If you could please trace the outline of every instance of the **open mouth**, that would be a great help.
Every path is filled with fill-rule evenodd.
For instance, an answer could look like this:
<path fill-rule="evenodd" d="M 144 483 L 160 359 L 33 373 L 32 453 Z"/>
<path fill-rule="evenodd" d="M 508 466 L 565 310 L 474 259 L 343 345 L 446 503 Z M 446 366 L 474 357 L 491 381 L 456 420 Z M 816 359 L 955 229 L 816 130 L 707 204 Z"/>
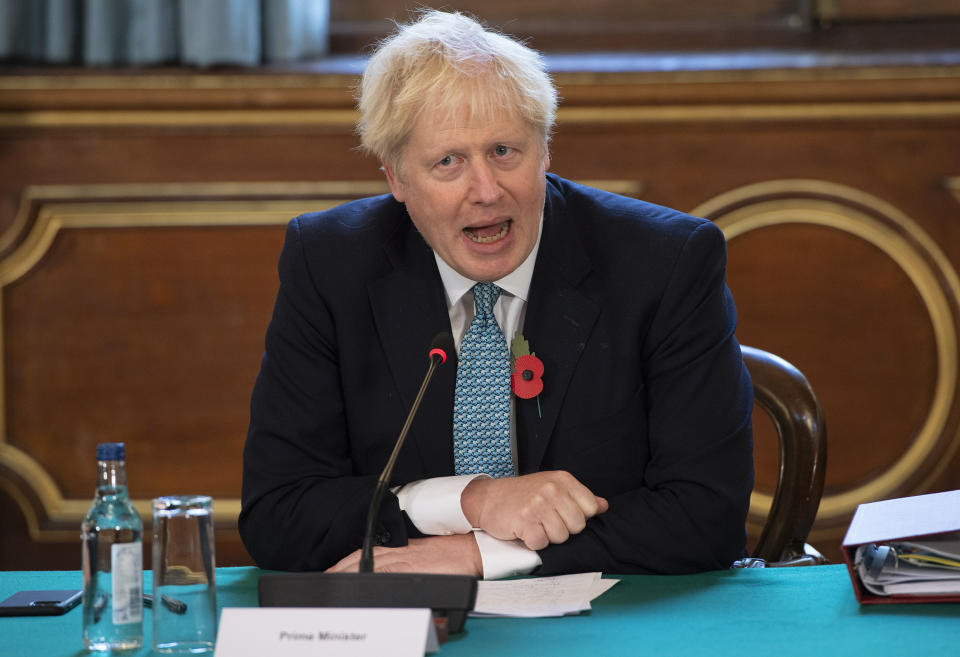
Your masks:
<path fill-rule="evenodd" d="M 463 231 L 473 242 L 481 244 L 493 243 L 501 239 L 507 235 L 510 229 L 512 218 L 505 221 L 487 226 L 469 227 L 463 229 Z"/>

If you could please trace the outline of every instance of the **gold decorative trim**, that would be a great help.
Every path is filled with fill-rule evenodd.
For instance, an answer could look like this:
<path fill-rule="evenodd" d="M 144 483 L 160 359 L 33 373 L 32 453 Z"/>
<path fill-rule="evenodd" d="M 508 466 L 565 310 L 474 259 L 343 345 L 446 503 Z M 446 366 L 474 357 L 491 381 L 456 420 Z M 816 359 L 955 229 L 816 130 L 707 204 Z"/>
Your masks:
<path fill-rule="evenodd" d="M 960 203 L 960 176 L 957 177 L 953 177 L 945 179 L 945 185 L 947 189 L 954 197 Z"/>
<path fill-rule="evenodd" d="M 859 503 L 886 498 L 924 463 L 928 460 L 948 419 L 956 390 L 958 370 L 957 330 L 950 302 L 960 300 L 960 280 L 946 256 L 920 226 L 894 207 L 864 192 L 838 184 L 808 180 L 783 180 L 746 186 L 720 196 L 694 209 L 691 214 L 713 218 L 729 241 L 751 230 L 791 223 L 818 225 L 846 232 L 869 242 L 885 253 L 905 272 L 920 294 L 930 316 L 937 348 L 938 370 L 931 406 L 922 426 L 910 447 L 888 470 L 868 483 L 842 493 L 824 496 L 820 505 L 820 517 L 835 518 L 853 511 Z M 809 198 L 810 195 L 839 199 L 867 208 L 890 220 L 923 250 L 933 263 L 934 270 L 920 252 L 900 233 L 853 205 L 821 198 Z M 761 515 L 768 513 L 773 496 L 755 492 L 751 497 L 750 514 Z M 926 480 L 930 481 L 942 471 L 960 442 L 959 432 L 951 442 L 946 456 L 934 465 Z M 787 198 L 746 204 L 749 199 L 770 197 L 775 195 Z M 938 272 L 947 285 L 949 297 L 939 283 Z M 724 208 L 738 206 L 735 210 L 724 212 Z"/>
<path fill-rule="evenodd" d="M 725 122 L 748 121 L 797 121 L 810 122 L 841 119 L 923 119 L 960 117 L 960 101 L 915 102 L 885 102 L 750 104 L 744 103 L 713 105 L 649 105 L 639 106 L 583 108 L 574 107 L 560 108 L 557 114 L 559 124 L 597 123 L 604 124 L 720 121 Z"/>
<path fill-rule="evenodd" d="M 960 76 L 960 67 L 952 65 L 928 66 L 882 66 L 773 68 L 654 71 L 582 71 L 556 72 L 553 76 L 558 86 L 635 85 L 653 85 L 704 84 L 708 85 L 753 83 L 758 84 L 798 84 L 828 82 L 839 83 L 853 83 L 877 81 L 883 82 L 894 81 L 906 83 L 929 80 L 953 80 Z"/>
<path fill-rule="evenodd" d="M 36 514 L 36 510 L 17 487 L 0 477 L 0 488 L 10 494 L 23 512 L 31 539 L 35 541 L 59 541 L 76 539 L 80 521 L 90 506 L 90 500 L 65 499 L 56 484 L 41 465 L 24 452 L 8 444 L 0 443 L 0 466 L 16 472 L 25 479 L 39 498 L 47 517 L 42 523 Z M 214 505 L 214 521 L 216 529 L 235 528 L 240 511 L 240 500 L 232 498 L 217 498 Z M 146 526 L 150 526 L 152 522 L 152 501 L 148 499 L 136 499 L 132 501 Z M 48 524 L 54 528 L 45 528 L 43 524 Z"/>
<path fill-rule="evenodd" d="M 359 71 L 365 67 L 365 61 L 357 61 L 357 73 L 321 71 L 317 72 L 226 75 L 213 73 L 193 74 L 187 72 L 179 74 L 148 73 L 130 74 L 101 73 L 86 71 L 79 75 L 0 75 L 0 91 L 20 92 L 25 91 L 118 90 L 272 90 L 352 89 L 360 79 Z M 852 82 L 867 80 L 892 81 L 906 81 L 930 79 L 956 79 L 960 74 L 960 67 L 953 65 L 879 65 L 875 66 L 752 68 L 703 70 L 645 71 L 641 70 L 557 71 L 551 73 L 559 86 L 605 83 L 622 84 L 731 83 L 754 82 L 758 83 L 781 82 L 797 83 L 827 81 Z"/>
<path fill-rule="evenodd" d="M 247 110 L 217 109 L 213 110 L 41 110 L 0 112 L 0 127 L 26 128 L 37 127 L 68 127 L 87 126 L 110 127 L 137 126 L 262 126 L 317 125 L 354 126 L 360 116 L 355 110 L 345 109 L 284 110 L 268 109 Z"/>
<path fill-rule="evenodd" d="M 253 225 L 283 225 L 292 217 L 307 211 L 328 209 L 348 199 L 323 199 L 311 201 L 270 201 L 264 202 L 242 201 L 124 202 L 79 203 L 52 203 L 41 207 L 33 228 L 16 250 L 7 258 L 0 262 L 0 286 L 5 286 L 16 280 L 32 269 L 48 250 L 60 229 L 95 228 Z"/>
<path fill-rule="evenodd" d="M 282 225 L 301 212 L 327 209 L 351 199 L 389 192 L 387 183 L 379 181 L 333 182 L 312 183 L 202 183 L 33 186 L 25 190 L 19 212 L 10 229 L 0 237 L 0 250 L 6 249 L 22 236 L 32 212 L 37 212 L 35 221 L 17 248 L 0 262 L 0 287 L 15 281 L 31 269 L 49 249 L 57 233 L 64 228 L 89 228 L 241 225 Z M 197 200 L 173 200 L 191 197 Z"/>
<path fill-rule="evenodd" d="M 613 193 L 631 197 L 638 198 L 642 195 L 645 185 L 643 181 L 635 180 L 594 179 L 592 180 L 577 180 L 578 183 Z"/>
<path fill-rule="evenodd" d="M 558 124 L 601 124 L 678 122 L 791 121 L 811 122 L 842 119 L 939 119 L 960 117 L 960 101 L 879 101 L 873 102 L 771 103 L 756 104 L 742 103 L 695 105 L 650 105 L 583 107 L 561 107 L 557 114 Z M 356 124 L 360 114 L 351 109 L 259 109 L 251 110 L 216 109 L 212 110 L 17 110 L 0 112 L 0 128 L 108 127 L 221 126 L 288 126 L 292 125 L 348 127 Z"/>
<path fill-rule="evenodd" d="M 301 212 L 325 209 L 352 199 L 387 192 L 387 183 L 378 181 L 336 181 L 312 183 L 210 183 L 35 186 L 26 189 L 21 200 L 19 213 L 10 229 L 0 237 L 0 248 L 11 246 L 26 229 L 26 234 L 11 253 L 0 261 L 0 312 L 3 304 L 2 288 L 24 275 L 39 262 L 61 229 L 188 226 L 282 225 Z M 56 541 L 75 539 L 78 524 L 89 507 L 89 500 L 66 499 L 42 465 L 20 449 L 7 443 L 3 366 L 3 336 L 0 322 L 0 469 L 17 473 L 36 495 L 45 515 L 41 522 L 38 511 L 14 482 L 0 476 L 0 484 L 22 508 L 32 540 Z M 215 523 L 218 530 L 235 528 L 241 502 L 234 498 L 218 498 L 215 502 Z M 147 525 L 152 515 L 151 499 L 135 499 L 134 504 Z"/>
<path fill-rule="evenodd" d="M 0 235 L 0 252 L 4 252 L 11 246 L 13 242 L 23 231 L 27 223 L 33 201 L 31 194 L 31 187 L 27 187 L 21 197 L 17 213 L 8 229 Z"/>
<path fill-rule="evenodd" d="M 210 203 L 214 200 L 232 199 L 237 202 L 245 201 L 248 206 L 258 201 L 260 205 L 253 207 L 254 213 L 265 203 L 278 203 L 284 200 L 301 198 L 307 201 L 318 199 L 355 198 L 386 193 L 390 190 L 384 181 L 326 181 L 320 182 L 246 183 L 223 182 L 219 183 L 146 183 L 71 185 L 36 185 L 26 187 L 21 197 L 18 212 L 11 225 L 0 237 L 0 252 L 5 251 L 22 235 L 35 207 L 61 203 L 84 203 L 125 201 L 129 203 L 189 198 L 197 199 L 198 203 Z"/>
<path fill-rule="evenodd" d="M 213 74 L 175 74 L 139 73 L 123 74 L 97 73 L 88 69 L 77 75 L 0 75 L 0 90 L 9 91 L 37 90 L 43 91 L 92 90 L 227 90 L 348 88 L 359 80 L 359 75 L 328 73 L 258 75 L 254 74 L 223 75 Z"/>

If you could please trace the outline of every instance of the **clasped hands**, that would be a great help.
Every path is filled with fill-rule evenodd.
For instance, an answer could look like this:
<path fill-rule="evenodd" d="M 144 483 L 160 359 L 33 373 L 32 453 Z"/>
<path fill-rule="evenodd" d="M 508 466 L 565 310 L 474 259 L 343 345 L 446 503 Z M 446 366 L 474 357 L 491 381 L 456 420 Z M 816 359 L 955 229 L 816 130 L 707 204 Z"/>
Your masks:
<path fill-rule="evenodd" d="M 564 471 L 546 471 L 521 476 L 497 479 L 476 478 L 466 486 L 461 495 L 461 508 L 470 525 L 500 540 L 520 540 L 528 549 L 539 550 L 552 543 L 562 543 L 585 528 L 588 519 L 606 511 L 609 505 L 606 499 L 595 495 L 572 475 Z M 482 575 L 483 569 L 478 548 L 472 534 L 411 539 L 407 546 L 396 548 L 377 548 L 373 552 L 377 571 L 460 573 Z M 356 571 L 361 553 L 358 549 L 330 568 L 328 572 Z"/>
<path fill-rule="evenodd" d="M 517 477 L 498 479 L 479 478 L 470 482 L 461 494 L 461 508 L 472 526 L 483 530 L 495 538 L 506 540 L 520 539 L 530 550 L 541 549 L 552 543 L 563 543 L 573 534 L 581 533 L 588 519 L 607 510 L 608 504 L 604 498 L 595 495 L 567 471 L 545 471 Z"/>

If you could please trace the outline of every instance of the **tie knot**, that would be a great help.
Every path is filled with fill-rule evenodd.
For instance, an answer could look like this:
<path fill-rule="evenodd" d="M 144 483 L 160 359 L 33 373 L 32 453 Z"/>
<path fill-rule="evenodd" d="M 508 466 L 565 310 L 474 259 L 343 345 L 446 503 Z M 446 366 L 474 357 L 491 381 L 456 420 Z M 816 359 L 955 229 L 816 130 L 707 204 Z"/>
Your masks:
<path fill-rule="evenodd" d="M 498 286 L 492 283 L 479 283 L 474 286 L 473 290 L 475 305 L 475 313 L 479 316 L 491 315 L 493 307 L 502 291 Z"/>

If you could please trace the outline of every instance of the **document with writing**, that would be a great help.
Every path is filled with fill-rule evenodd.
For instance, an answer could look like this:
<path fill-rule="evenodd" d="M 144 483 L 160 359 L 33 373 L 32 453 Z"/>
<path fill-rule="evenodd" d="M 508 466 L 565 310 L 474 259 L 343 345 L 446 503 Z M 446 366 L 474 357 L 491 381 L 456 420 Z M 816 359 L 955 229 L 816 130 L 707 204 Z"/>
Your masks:
<path fill-rule="evenodd" d="M 476 617 L 552 617 L 576 614 L 590 609 L 590 601 L 602 594 L 619 581 L 614 579 L 601 579 L 601 573 L 596 572 L 560 576 L 479 582 L 475 606 L 470 615 Z"/>

